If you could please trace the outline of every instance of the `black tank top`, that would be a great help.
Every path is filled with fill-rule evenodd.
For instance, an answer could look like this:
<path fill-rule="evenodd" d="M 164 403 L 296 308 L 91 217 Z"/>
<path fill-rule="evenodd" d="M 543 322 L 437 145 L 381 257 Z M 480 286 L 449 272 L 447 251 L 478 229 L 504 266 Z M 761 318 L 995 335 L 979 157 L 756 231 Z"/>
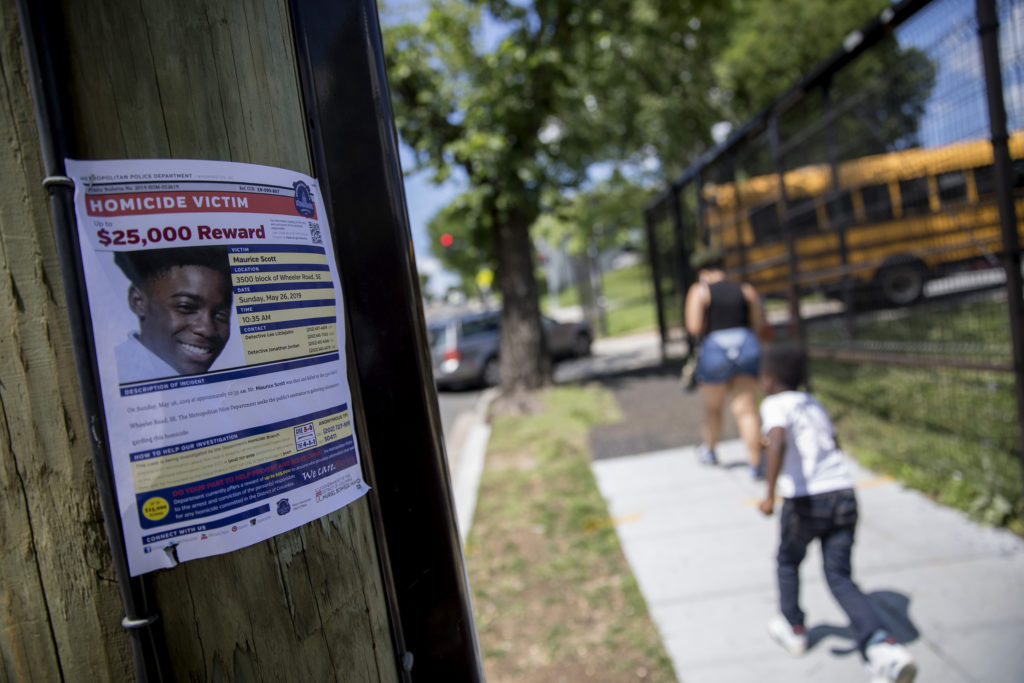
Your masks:
<path fill-rule="evenodd" d="M 749 320 L 748 305 L 740 285 L 728 280 L 723 280 L 709 285 L 710 295 L 710 304 L 707 310 L 707 321 L 706 334 L 722 329 L 741 327 L 749 327 Z"/>

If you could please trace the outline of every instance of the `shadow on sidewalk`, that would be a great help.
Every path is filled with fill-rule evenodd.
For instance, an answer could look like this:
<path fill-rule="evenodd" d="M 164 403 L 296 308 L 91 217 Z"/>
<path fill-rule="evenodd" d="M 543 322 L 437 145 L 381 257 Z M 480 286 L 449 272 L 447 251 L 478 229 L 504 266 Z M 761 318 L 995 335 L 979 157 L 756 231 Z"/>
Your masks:
<path fill-rule="evenodd" d="M 884 621 L 892 635 L 901 643 L 909 644 L 917 640 L 921 635 L 909 617 L 909 598 L 904 594 L 893 591 L 875 591 L 867 595 L 881 613 Z M 846 642 L 845 646 L 836 645 L 830 646 L 830 654 L 837 656 L 847 656 L 858 652 L 852 633 L 848 627 L 829 624 L 817 624 L 810 627 L 807 632 L 809 648 L 813 648 L 826 639 L 833 636 Z"/>
<path fill-rule="evenodd" d="M 692 446 L 700 443 L 703 406 L 699 391 L 685 392 L 679 380 L 682 364 L 681 359 L 620 371 L 597 374 L 571 384 L 598 383 L 612 392 L 622 413 L 622 420 L 615 423 L 598 425 L 590 431 L 589 436 L 592 458 L 596 460 L 651 452 L 683 446 Z M 721 440 L 736 438 L 738 433 L 731 415 L 727 409 L 722 424 Z"/>

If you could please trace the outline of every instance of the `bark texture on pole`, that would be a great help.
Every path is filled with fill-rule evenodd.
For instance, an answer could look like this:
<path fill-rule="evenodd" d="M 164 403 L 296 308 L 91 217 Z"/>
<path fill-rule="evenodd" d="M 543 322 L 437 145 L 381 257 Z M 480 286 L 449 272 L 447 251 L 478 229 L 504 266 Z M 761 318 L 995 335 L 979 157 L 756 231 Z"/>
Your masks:
<path fill-rule="evenodd" d="M 0 160 L 0 269 L 0 285 L 6 290 L 1 323 L 15 332 L 2 346 L 2 432 L 0 550 L 4 567 L 0 587 L 6 629 L 0 636 L 1 680 L 130 681 L 132 669 L 95 490 L 62 298 L 38 159 L 38 144 L 28 95 L 11 95 L 12 83 L 23 85 L 24 75 L 10 74 L 18 30 L 10 0 L 1 0 L 5 105 L 2 121 L 14 151 Z M 66 50 L 68 123 L 77 158 L 194 158 L 252 162 L 311 172 L 311 166 L 287 0 L 99 0 L 90 3 L 60 2 L 66 36 L 49 36 Z M 365 498 L 329 516 L 241 551 L 194 561 L 150 575 L 177 680 L 390 681 L 399 679 L 369 507 Z"/>
<path fill-rule="evenodd" d="M 0 126 L 6 146 L 0 158 L 0 326 L 0 528 L 0 681 L 57 681 L 75 676 L 78 680 L 130 680 L 133 674 L 128 642 L 119 624 L 122 612 L 97 496 L 61 281 L 61 276 L 45 192 L 40 184 L 44 174 L 18 22 L 13 1 L 0 1 Z"/>

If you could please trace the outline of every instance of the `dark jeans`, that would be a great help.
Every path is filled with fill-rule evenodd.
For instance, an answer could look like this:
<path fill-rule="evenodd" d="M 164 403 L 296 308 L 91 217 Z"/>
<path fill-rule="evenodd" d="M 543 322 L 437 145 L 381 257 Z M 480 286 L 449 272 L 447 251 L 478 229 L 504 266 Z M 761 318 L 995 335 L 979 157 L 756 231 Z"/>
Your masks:
<path fill-rule="evenodd" d="M 859 649 L 863 652 L 870 637 L 877 631 L 886 628 L 877 610 L 851 579 L 851 553 L 858 516 L 857 502 L 853 490 L 848 489 L 821 494 L 785 500 L 780 518 L 781 537 L 777 560 L 781 612 L 791 625 L 804 625 L 804 614 L 799 605 L 799 566 L 805 556 L 808 544 L 817 537 L 821 542 L 825 577 L 832 594 L 848 616 Z"/>

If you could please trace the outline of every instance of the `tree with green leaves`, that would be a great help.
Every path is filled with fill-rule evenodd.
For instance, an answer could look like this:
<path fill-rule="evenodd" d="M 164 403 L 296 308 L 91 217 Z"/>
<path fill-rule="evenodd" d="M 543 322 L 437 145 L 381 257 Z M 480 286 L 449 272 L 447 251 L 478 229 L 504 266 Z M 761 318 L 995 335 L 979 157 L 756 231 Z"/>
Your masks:
<path fill-rule="evenodd" d="M 617 169 L 611 176 L 594 184 L 583 191 L 566 195 L 539 218 L 534 227 L 535 235 L 549 244 L 565 244 L 569 254 L 579 254 L 592 245 L 601 251 L 623 244 L 627 239 L 625 233 L 630 230 L 642 228 L 642 211 L 651 194 L 650 190 L 634 183 Z"/>
<path fill-rule="evenodd" d="M 607 160 L 631 160 L 652 152 L 650 130 L 674 118 L 645 103 L 655 90 L 684 96 L 686 84 L 705 73 L 696 58 L 687 58 L 690 68 L 680 66 L 686 53 L 699 53 L 700 10 L 712 3 L 651 0 L 616 0 L 596 5 L 559 0 L 536 0 L 532 2 L 431 0 L 424 15 L 414 22 L 392 24 L 383 32 L 397 127 L 421 168 L 430 168 L 436 181 L 442 183 L 456 166 L 464 172 L 468 190 L 432 222 L 431 233 L 451 232 L 466 250 L 463 266 L 453 248 L 443 261 L 461 270 L 482 258 L 494 262 L 503 306 L 501 356 L 504 391 L 530 390 L 550 380 L 550 367 L 540 326 L 538 292 L 529 228 L 546 207 L 554 205 L 564 193 L 585 183 L 590 164 Z M 708 139 L 703 124 L 691 123 L 696 138 Z M 670 49 L 679 56 L 675 61 L 664 55 Z"/>
<path fill-rule="evenodd" d="M 438 211 L 428 222 L 426 226 L 431 245 L 442 245 L 435 252 L 445 269 L 458 276 L 465 289 L 474 280 L 480 269 L 493 262 L 494 256 L 489 232 L 474 229 L 479 208 L 474 205 L 474 192 L 468 191 L 459 195 L 450 203 Z M 449 236 L 450 241 L 446 246 L 441 242 L 444 235 Z M 473 287 L 468 287 L 468 291 L 473 291 Z"/>
<path fill-rule="evenodd" d="M 892 5 L 889 0 L 848 1 L 823 3 L 806 0 L 745 0 L 738 2 L 726 49 L 716 58 L 713 68 L 719 87 L 720 102 L 729 120 L 737 125 L 761 111 L 789 87 L 839 49 L 848 37 L 856 44 L 855 32 Z M 829 98 L 836 116 L 836 139 L 851 142 L 841 158 L 850 158 L 917 145 L 917 128 L 935 80 L 936 68 L 925 54 L 915 47 L 904 47 L 891 35 L 846 67 L 828 84 Z M 820 98 L 801 103 L 799 115 L 789 124 L 799 132 L 811 120 L 824 117 Z M 807 142 L 801 154 L 808 159 L 828 159 L 824 138 Z"/>
<path fill-rule="evenodd" d="M 501 354 L 503 387 L 507 393 L 541 386 L 550 379 L 550 365 L 544 352 L 530 228 L 543 214 L 554 212 L 554 222 L 567 223 L 559 214 L 577 193 L 591 189 L 587 169 L 602 161 L 642 170 L 649 165 L 660 180 L 674 176 L 712 146 L 711 125 L 726 119 L 739 124 L 836 49 L 849 31 L 866 23 L 887 1 L 741 0 L 609 0 L 598 4 L 559 0 L 428 0 L 403 19 L 384 18 L 385 53 L 397 128 L 415 155 L 415 170 L 429 169 L 435 182 L 442 183 L 457 169 L 467 185 L 464 193 L 440 212 L 428 226 L 435 246 L 441 233 L 451 233 L 455 242 L 437 253 L 443 264 L 466 279 L 483 265 L 496 266 L 498 292 L 503 303 Z"/>
<path fill-rule="evenodd" d="M 743 0 L 737 2 L 727 48 L 716 57 L 713 69 L 723 97 L 723 104 L 736 124 L 754 115 L 767 106 L 789 86 L 840 47 L 845 36 L 853 30 L 860 28 L 891 4 L 888 0 L 863 0 L 856 2 L 817 2 L 810 0 Z"/>
<path fill-rule="evenodd" d="M 600 293 L 591 289 L 591 281 L 594 276 L 594 256 L 629 243 L 631 231 L 641 231 L 643 208 L 651 196 L 651 190 L 635 183 L 616 169 L 610 177 L 595 183 L 584 191 L 567 195 L 556 205 L 550 208 L 538 218 L 532 229 L 534 236 L 546 244 L 562 249 L 573 261 L 580 302 L 592 323 L 603 331 L 605 326 L 595 299 Z"/>

